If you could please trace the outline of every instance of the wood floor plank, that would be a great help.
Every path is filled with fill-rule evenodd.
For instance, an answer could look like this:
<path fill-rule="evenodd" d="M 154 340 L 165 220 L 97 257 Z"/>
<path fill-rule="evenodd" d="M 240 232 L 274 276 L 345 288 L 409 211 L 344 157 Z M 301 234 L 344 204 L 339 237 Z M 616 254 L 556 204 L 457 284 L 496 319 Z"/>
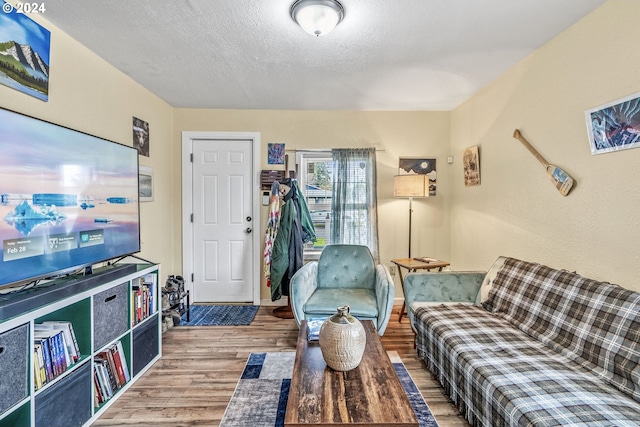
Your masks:
<path fill-rule="evenodd" d="M 250 352 L 295 351 L 298 329 L 294 320 L 283 320 L 272 315 L 272 307 L 261 306 L 251 326 L 200 326 L 172 328 L 163 335 L 163 356 L 140 379 L 121 395 L 93 425 L 97 426 L 142 427 L 159 427 L 218 426 L 238 381 Z M 418 358 L 413 347 L 413 334 L 406 318 L 401 324 L 397 320 L 400 306 L 394 306 L 394 311 L 382 341 L 386 351 L 397 351 L 441 427 L 470 427 L 447 397 L 437 381 Z"/>

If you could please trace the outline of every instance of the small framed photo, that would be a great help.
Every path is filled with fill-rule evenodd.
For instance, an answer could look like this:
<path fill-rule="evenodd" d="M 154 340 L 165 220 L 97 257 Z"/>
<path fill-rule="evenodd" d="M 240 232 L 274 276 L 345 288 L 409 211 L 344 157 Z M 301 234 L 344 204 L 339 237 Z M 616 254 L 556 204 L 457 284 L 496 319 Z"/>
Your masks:
<path fill-rule="evenodd" d="M 640 147 L 640 93 L 635 94 L 586 111 L 585 116 L 590 146 L 592 155 Z"/>
<path fill-rule="evenodd" d="M 475 186 L 480 185 L 480 170 L 479 151 L 478 146 L 473 146 L 468 148 L 463 151 L 463 160 L 464 180 L 465 186 Z"/>
<path fill-rule="evenodd" d="M 153 170 L 151 167 L 143 166 L 139 166 L 139 198 L 141 202 L 149 202 L 153 201 Z"/>
<path fill-rule="evenodd" d="M 149 124 L 138 118 L 134 117 L 132 118 L 133 126 L 133 147 L 137 149 L 139 155 L 149 157 L 150 146 L 150 133 Z"/>
<path fill-rule="evenodd" d="M 268 164 L 285 165 L 285 143 L 268 143 Z"/>

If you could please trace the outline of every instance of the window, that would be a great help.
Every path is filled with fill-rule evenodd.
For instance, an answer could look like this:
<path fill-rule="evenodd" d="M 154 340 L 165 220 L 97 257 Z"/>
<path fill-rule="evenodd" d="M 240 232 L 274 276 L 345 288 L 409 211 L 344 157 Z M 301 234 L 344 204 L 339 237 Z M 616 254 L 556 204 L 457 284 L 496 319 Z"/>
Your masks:
<path fill-rule="evenodd" d="M 311 215 L 316 232 L 317 241 L 308 243 L 305 252 L 320 251 L 327 245 L 334 243 L 359 244 L 368 246 L 376 260 L 378 259 L 377 248 L 377 211 L 376 188 L 376 162 L 374 149 L 335 149 L 331 151 L 297 153 L 297 158 L 300 186 Z"/>
<path fill-rule="evenodd" d="M 331 218 L 332 202 L 332 186 L 333 164 L 330 150 L 320 152 L 307 152 L 297 153 L 298 176 L 300 187 L 303 194 L 313 222 L 316 233 L 316 241 L 307 243 L 305 247 L 305 251 L 321 250 L 330 243 Z"/>

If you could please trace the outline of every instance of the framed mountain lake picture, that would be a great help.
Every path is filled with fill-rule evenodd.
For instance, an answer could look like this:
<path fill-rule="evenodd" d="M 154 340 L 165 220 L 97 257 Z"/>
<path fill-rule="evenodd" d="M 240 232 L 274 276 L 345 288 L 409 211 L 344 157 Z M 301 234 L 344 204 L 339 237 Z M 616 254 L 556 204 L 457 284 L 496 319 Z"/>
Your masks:
<path fill-rule="evenodd" d="M 3 1 L 0 17 L 0 64 L 0 83 L 7 86 L 44 101 L 48 101 L 49 81 L 50 31 L 35 22 L 19 9 L 25 5 L 18 3 L 19 6 L 14 6 Z M 30 14 L 36 11 L 30 10 Z M 43 12 L 38 9 L 38 13 Z"/>

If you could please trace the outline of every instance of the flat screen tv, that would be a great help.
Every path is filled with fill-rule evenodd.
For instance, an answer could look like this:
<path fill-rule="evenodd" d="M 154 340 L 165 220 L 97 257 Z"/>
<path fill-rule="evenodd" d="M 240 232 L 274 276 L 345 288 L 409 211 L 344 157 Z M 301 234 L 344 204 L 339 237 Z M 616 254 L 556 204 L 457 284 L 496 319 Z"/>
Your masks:
<path fill-rule="evenodd" d="M 0 241 L 3 251 L 0 261 L 0 287 L 28 282 L 37 279 L 65 274 L 108 260 L 138 252 L 140 248 L 140 233 L 138 191 L 138 154 L 134 148 L 4 109 L 0 108 Z"/>

